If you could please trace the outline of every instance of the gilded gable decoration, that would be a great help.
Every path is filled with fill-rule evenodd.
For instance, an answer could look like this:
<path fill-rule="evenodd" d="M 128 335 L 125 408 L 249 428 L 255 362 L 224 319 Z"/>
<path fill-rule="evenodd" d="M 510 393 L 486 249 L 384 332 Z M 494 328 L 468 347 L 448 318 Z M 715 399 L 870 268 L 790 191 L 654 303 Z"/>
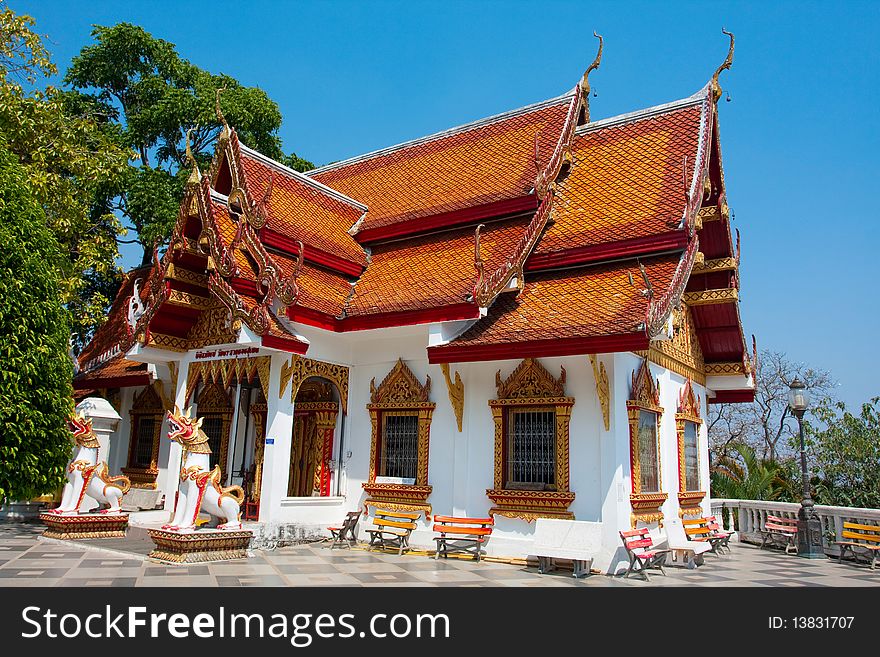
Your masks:
<path fill-rule="evenodd" d="M 397 363 L 377 388 L 375 384 L 375 377 L 371 381 L 370 385 L 371 397 L 371 404 L 392 405 L 398 405 L 402 403 L 411 403 L 428 402 L 431 385 L 431 380 L 429 375 L 425 385 L 420 384 L 417 378 L 400 358 Z"/>
<path fill-rule="evenodd" d="M 701 422 L 700 415 L 700 396 L 696 395 L 693 389 L 692 381 L 688 379 L 680 394 L 677 415 L 687 416 L 687 418 L 697 422 Z"/>
<path fill-rule="evenodd" d="M 662 526 L 663 514 L 660 508 L 669 496 L 662 491 L 662 471 L 660 455 L 660 419 L 664 410 L 660 404 L 659 381 L 651 375 L 649 359 L 645 358 L 638 369 L 632 373 L 630 397 L 627 402 L 630 436 L 632 492 L 630 496 L 632 511 L 630 520 L 634 529 L 638 522 L 648 523 L 659 522 Z M 654 452 L 656 460 L 656 478 L 657 490 L 643 490 L 640 436 L 640 420 L 643 410 L 652 413 L 655 418 L 653 423 L 654 435 Z"/>
<path fill-rule="evenodd" d="M 697 440 L 700 441 L 699 432 L 703 421 L 700 414 L 701 398 L 694 391 L 692 382 L 689 378 L 680 392 L 677 411 L 675 416 L 676 424 L 678 460 L 679 472 L 679 490 L 678 497 L 681 516 L 690 515 L 703 515 L 703 509 L 699 506 L 706 492 L 702 490 L 688 490 L 686 475 L 686 458 L 685 441 L 686 423 L 696 424 Z"/>
<path fill-rule="evenodd" d="M 648 359 L 644 359 L 638 370 L 633 372 L 631 381 L 632 381 L 628 406 L 640 406 L 656 412 L 661 413 L 659 387 L 659 380 L 652 377 L 650 370 Z"/>
<path fill-rule="evenodd" d="M 538 361 L 532 358 L 526 358 L 520 364 L 505 381 L 501 379 L 500 370 L 496 371 L 496 383 L 497 399 L 520 399 L 565 397 L 564 387 L 566 379 L 565 367 L 561 367 L 561 376 L 556 380 Z"/>
<path fill-rule="evenodd" d="M 301 385 L 311 377 L 320 377 L 333 383 L 339 392 L 342 412 L 347 414 L 347 404 L 349 380 L 349 368 L 344 366 L 311 359 L 295 354 L 293 354 L 289 363 L 282 365 L 280 375 L 279 398 L 283 398 L 289 383 L 291 387 L 291 400 L 295 400 Z"/>
<path fill-rule="evenodd" d="M 609 382 L 607 372 L 603 362 L 598 361 L 597 355 L 590 354 L 589 357 L 594 375 L 598 401 L 602 412 L 604 427 L 606 431 L 610 430 L 610 401 Z"/>
<path fill-rule="evenodd" d="M 188 402 L 199 381 L 219 383 L 224 387 L 228 387 L 236 381 L 253 381 L 255 376 L 259 379 L 264 397 L 267 395 L 269 382 L 270 356 L 260 356 L 253 358 L 241 358 L 221 360 L 194 362 L 190 363 L 187 380 L 186 395 L 186 401 Z"/>

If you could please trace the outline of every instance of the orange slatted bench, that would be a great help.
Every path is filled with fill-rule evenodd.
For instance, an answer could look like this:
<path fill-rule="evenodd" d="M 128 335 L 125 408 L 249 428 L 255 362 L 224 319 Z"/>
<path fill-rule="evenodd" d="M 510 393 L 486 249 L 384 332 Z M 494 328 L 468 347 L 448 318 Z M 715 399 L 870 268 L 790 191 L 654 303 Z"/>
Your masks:
<path fill-rule="evenodd" d="M 783 545 L 787 554 L 791 551 L 796 554 L 798 550 L 797 545 L 797 518 L 787 518 L 768 514 L 764 527 L 760 532 L 762 536 L 762 541 L 761 548 L 764 548 L 768 541 Z"/>
<path fill-rule="evenodd" d="M 719 529 L 718 525 L 714 521 L 710 522 L 706 517 L 701 518 L 683 519 L 682 523 L 688 540 L 698 542 L 704 542 L 710 544 L 711 553 L 720 554 L 718 550 L 729 540 L 729 536 L 725 533 L 723 535 L 716 533 Z"/>
<path fill-rule="evenodd" d="M 859 524 L 850 522 L 843 522 L 842 538 L 847 540 L 835 541 L 840 547 L 839 561 L 842 562 L 846 551 L 851 551 L 855 560 L 857 550 L 864 550 L 871 558 L 870 564 L 873 571 L 875 569 L 880 549 L 880 526 Z"/>
<path fill-rule="evenodd" d="M 441 556 L 447 559 L 449 554 L 459 552 L 473 555 L 475 560 L 479 561 L 482 553 L 481 548 L 492 532 L 494 522 L 494 518 L 471 518 L 434 515 L 433 530 L 440 535 L 434 538 L 437 544 L 435 559 Z"/>
<path fill-rule="evenodd" d="M 330 548 L 332 549 L 338 546 L 350 548 L 352 544 L 357 544 L 357 525 L 361 516 L 362 511 L 350 511 L 346 516 L 340 526 L 333 526 L 326 528 L 331 532 L 332 540 Z"/>
<path fill-rule="evenodd" d="M 377 547 L 383 548 L 389 547 L 398 549 L 398 554 L 402 555 L 405 550 L 409 550 L 409 536 L 417 526 L 416 521 L 421 514 L 417 512 L 398 512 L 374 506 L 375 514 L 372 520 L 373 526 L 365 530 L 370 536 L 368 550 Z"/>
<path fill-rule="evenodd" d="M 707 516 L 706 519 L 708 527 L 714 536 L 719 538 L 720 540 L 718 544 L 719 549 L 723 548 L 731 551 L 729 544 L 730 539 L 734 534 L 731 532 L 725 531 L 717 520 L 715 516 Z"/>
<path fill-rule="evenodd" d="M 663 565 L 670 550 L 654 548 L 654 544 L 647 527 L 633 530 L 619 532 L 630 561 L 629 566 L 624 576 L 628 578 L 632 574 L 641 574 L 645 580 L 649 580 L 647 569 L 659 569 L 662 574 L 666 575 Z"/>

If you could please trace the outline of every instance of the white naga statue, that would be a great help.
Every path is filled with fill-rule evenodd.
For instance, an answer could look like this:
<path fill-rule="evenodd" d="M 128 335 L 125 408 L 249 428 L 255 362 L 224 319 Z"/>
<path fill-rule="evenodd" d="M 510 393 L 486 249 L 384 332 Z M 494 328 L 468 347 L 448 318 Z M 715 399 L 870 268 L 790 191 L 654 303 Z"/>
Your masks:
<path fill-rule="evenodd" d="M 208 443 L 209 438 L 201 428 L 202 418 L 193 418 L 189 410 L 184 414 L 176 406 L 174 412 L 168 412 L 169 438 L 183 446 L 183 459 L 180 475 L 181 481 L 173 521 L 161 528 L 175 531 L 195 528 L 197 519 L 201 510 L 224 520 L 216 529 L 241 529 L 240 507 L 244 499 L 244 492 L 241 486 L 221 487 L 221 470 L 218 464 L 209 470 L 211 449 Z"/>
<path fill-rule="evenodd" d="M 98 513 L 121 513 L 120 500 L 130 488 L 130 480 L 124 476 L 110 477 L 106 461 L 98 462 L 99 442 L 96 434 L 92 427 L 92 418 L 87 419 L 83 413 L 73 413 L 68 420 L 68 426 L 71 431 L 76 445 L 73 457 L 68 466 L 68 481 L 64 486 L 61 505 L 47 513 L 62 515 L 77 515 L 85 496 L 89 495 L 100 503 L 110 506 L 103 510 Z"/>

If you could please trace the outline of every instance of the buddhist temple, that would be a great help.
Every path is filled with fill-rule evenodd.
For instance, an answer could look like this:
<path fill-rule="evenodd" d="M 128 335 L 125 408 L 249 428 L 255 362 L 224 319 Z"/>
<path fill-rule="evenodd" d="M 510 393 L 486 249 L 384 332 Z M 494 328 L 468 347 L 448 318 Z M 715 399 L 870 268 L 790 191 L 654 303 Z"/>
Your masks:
<path fill-rule="evenodd" d="M 134 491 L 151 491 L 164 509 L 142 513 L 166 518 L 173 509 L 180 474 L 181 446 L 168 440 L 165 412 L 177 406 L 197 413 L 225 482 L 246 490 L 243 520 L 296 530 L 299 536 L 320 533 L 354 509 L 392 508 L 423 512 L 411 543 L 432 546 L 431 516 L 495 517 L 489 555 L 528 556 L 536 518 L 570 518 L 603 523 L 604 569 L 620 546 L 619 530 L 662 524 L 665 517 L 709 513 L 708 405 L 753 400 L 754 345 L 746 345 L 739 310 L 739 237 L 732 234 L 722 163 L 718 113 L 719 74 L 732 63 L 733 37 L 727 58 L 704 87 L 686 98 L 608 118 L 591 117 L 589 74 L 600 65 L 601 52 L 575 87 L 560 96 L 300 174 L 246 146 L 217 109 L 222 128 L 210 169 L 202 172 L 194 162 L 171 241 L 151 265 L 128 272 L 106 320 L 77 361 L 76 396 L 104 396 L 124 418 L 110 442 L 110 468 L 130 477 Z"/>

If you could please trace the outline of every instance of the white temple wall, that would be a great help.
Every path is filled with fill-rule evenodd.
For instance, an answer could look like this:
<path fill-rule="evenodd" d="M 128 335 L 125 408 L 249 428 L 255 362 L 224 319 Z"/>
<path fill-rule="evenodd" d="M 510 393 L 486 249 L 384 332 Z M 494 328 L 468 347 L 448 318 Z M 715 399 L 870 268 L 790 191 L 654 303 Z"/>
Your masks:
<path fill-rule="evenodd" d="M 114 475 L 119 474 L 122 468 L 127 466 L 128 455 L 131 431 L 131 418 L 130 413 L 135 393 L 141 391 L 141 387 L 127 387 L 119 389 L 119 399 L 118 408 L 115 409 L 121 418 L 116 430 L 111 434 L 107 461 L 110 472 Z"/>

